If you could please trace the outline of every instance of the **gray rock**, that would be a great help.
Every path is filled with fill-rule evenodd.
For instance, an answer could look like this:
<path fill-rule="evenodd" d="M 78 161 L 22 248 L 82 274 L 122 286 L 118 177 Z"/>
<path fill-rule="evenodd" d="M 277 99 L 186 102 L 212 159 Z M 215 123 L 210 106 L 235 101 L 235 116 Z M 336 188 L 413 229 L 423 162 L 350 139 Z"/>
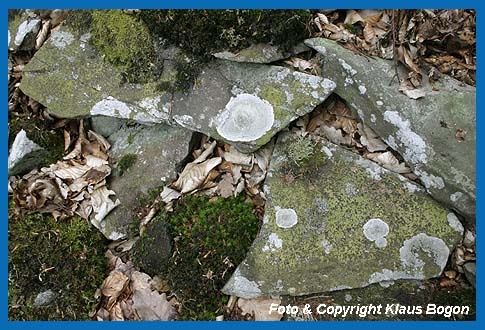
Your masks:
<path fill-rule="evenodd" d="M 125 120 L 118 118 L 103 116 L 94 116 L 91 118 L 91 122 L 93 130 L 98 133 L 105 137 L 108 137 L 116 132 L 123 127 L 127 120 Z"/>
<path fill-rule="evenodd" d="M 315 144 L 312 154 L 297 164 L 291 157 L 295 149 L 294 143 L 299 143 L 293 133 L 279 135 L 264 188 L 267 198 L 263 225 L 246 258 L 239 266 L 222 291 L 226 294 L 249 298 L 265 295 L 300 295 L 368 286 L 369 284 L 404 279 L 426 279 L 440 275 L 454 246 L 461 241 L 464 229 L 449 225 L 448 219 L 450 212 L 441 206 L 420 188 L 405 178 L 387 170 L 349 151 L 331 144 Z M 354 186 L 350 193 L 348 185 Z"/>
<path fill-rule="evenodd" d="M 108 183 L 109 188 L 114 191 L 121 204 L 112 211 L 99 223 L 93 223 L 107 238 L 114 240 L 126 237 L 130 225 L 133 220 L 133 211 L 139 204 L 138 199 L 152 189 L 160 187 L 171 180 L 175 179 L 179 165 L 188 155 L 192 133 L 182 128 L 177 128 L 162 124 L 151 126 L 138 125 L 130 127 L 125 126 L 107 139 L 113 144 L 109 153 L 115 167 Z"/>
<path fill-rule="evenodd" d="M 34 301 L 34 306 L 38 308 L 51 306 L 57 297 L 57 294 L 53 291 L 49 289 L 49 290 L 39 293 L 36 297 Z"/>
<path fill-rule="evenodd" d="M 254 151 L 266 143 L 279 131 L 285 127 L 293 120 L 311 111 L 334 90 L 335 84 L 327 79 L 294 71 L 283 67 L 243 63 L 219 60 L 212 63 L 205 68 L 192 89 L 185 93 L 173 94 L 158 90 L 155 84 L 132 84 L 123 82 L 120 70 L 107 64 L 99 54 L 88 44 L 89 34 L 78 37 L 69 27 L 61 26 L 47 41 L 23 70 L 23 79 L 20 87 L 23 92 L 46 106 L 56 116 L 69 118 L 82 116 L 99 115 L 129 119 L 142 123 L 157 123 L 166 122 L 177 123 L 187 128 L 201 132 L 235 145 L 241 151 Z M 170 59 L 177 50 L 172 50 L 165 55 L 167 59 L 162 78 L 164 83 L 170 83 L 172 79 L 176 79 Z"/>
<path fill-rule="evenodd" d="M 464 264 L 463 268 L 465 275 L 467 279 L 474 288 L 476 288 L 476 263 L 474 262 L 468 262 Z"/>
<path fill-rule="evenodd" d="M 259 63 L 264 64 L 273 62 L 287 58 L 292 55 L 307 51 L 311 49 L 303 44 L 296 45 L 290 52 L 286 52 L 282 51 L 279 47 L 267 44 L 259 44 L 254 44 L 247 48 L 243 49 L 236 53 L 226 51 L 213 54 L 216 58 L 228 60 L 236 62 L 255 63 Z"/>
<path fill-rule="evenodd" d="M 8 161 L 8 175 L 17 175 L 26 173 L 40 165 L 47 154 L 46 150 L 44 149 L 28 138 L 25 131 L 21 130 L 16 136 L 10 150 Z"/>
<path fill-rule="evenodd" d="M 173 104 L 172 117 L 177 123 L 190 129 L 202 132 L 215 138 L 223 140 L 235 146 L 242 152 L 252 152 L 269 142 L 272 137 L 296 118 L 312 111 L 315 107 L 326 99 L 334 89 L 335 85 L 332 81 L 315 76 L 293 71 L 283 67 L 258 64 L 238 63 L 227 61 L 216 61 L 204 69 L 198 78 L 196 86 L 187 93 L 177 93 Z"/>
<path fill-rule="evenodd" d="M 26 11 L 20 11 L 20 13 L 12 16 L 8 23 L 8 49 L 15 51 L 29 51 L 35 48 L 35 44 L 36 36 L 39 31 L 42 24 L 41 20 L 37 18 L 30 17 Z"/>
<path fill-rule="evenodd" d="M 164 219 L 160 217 L 156 217 L 147 225 L 145 231 L 135 245 L 133 249 L 134 253 L 134 259 L 135 264 L 148 274 L 153 275 L 161 274 L 166 271 L 170 257 L 172 256 L 172 239 L 171 237 Z"/>
<path fill-rule="evenodd" d="M 350 107 L 357 112 L 361 119 L 386 141 L 388 145 L 400 153 L 413 170 L 418 175 L 430 194 L 445 205 L 456 210 L 471 222 L 475 222 L 476 189 L 475 185 L 476 165 L 475 159 L 476 135 L 476 89 L 447 77 L 434 84 L 425 84 L 426 97 L 416 100 L 410 99 L 399 91 L 397 79 L 392 80 L 395 73 L 393 62 L 375 58 L 364 57 L 344 48 L 331 40 L 317 38 L 304 41 L 324 56 L 322 73 L 337 83 L 336 93 L 346 100 Z M 464 132 L 464 139 L 456 138 L 457 132 Z"/>
<path fill-rule="evenodd" d="M 463 244 L 465 247 L 470 248 L 474 247 L 475 245 L 476 237 L 475 233 L 469 230 L 466 230 L 464 235 Z"/>

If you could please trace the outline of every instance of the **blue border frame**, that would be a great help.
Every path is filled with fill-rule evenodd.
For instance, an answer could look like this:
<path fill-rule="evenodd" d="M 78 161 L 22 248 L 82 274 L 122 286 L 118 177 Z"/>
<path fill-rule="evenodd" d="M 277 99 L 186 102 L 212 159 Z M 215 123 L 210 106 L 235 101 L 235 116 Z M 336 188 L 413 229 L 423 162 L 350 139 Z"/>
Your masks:
<path fill-rule="evenodd" d="M 123 329 L 134 326 L 138 328 L 149 329 L 171 328 L 176 329 L 220 328 L 228 326 L 241 329 L 249 326 L 257 328 L 271 328 L 276 327 L 280 329 L 329 327 L 336 328 L 351 328 L 355 327 L 385 329 L 390 327 L 405 328 L 461 328 L 472 329 L 485 327 L 484 317 L 481 315 L 483 302 L 482 297 L 481 275 L 482 267 L 479 261 L 477 296 L 477 321 L 460 322 L 438 321 L 408 321 L 400 322 L 386 321 L 374 322 L 366 321 L 318 322 L 266 322 L 191 322 L 88 322 L 76 321 L 54 322 L 33 322 L 8 321 L 7 280 L 8 268 L 7 264 L 8 256 L 7 242 L 8 238 L 8 211 L 7 192 L 6 188 L 8 179 L 7 165 L 8 151 L 8 139 L 7 82 L 2 79 L 2 88 L 3 110 L 0 114 L 0 144 L 2 161 L 5 165 L 1 175 L 4 189 L 0 190 L 2 219 L 0 227 L 2 249 L 1 256 L 2 261 L 0 271 L 4 276 L 0 286 L 2 294 L 0 314 L 0 325 L 7 328 L 26 329 L 41 327 L 90 329 L 96 327 Z M 394 1 L 374 0 L 370 1 L 344 0 L 311 1 L 305 0 L 294 1 L 284 0 L 269 0 L 265 1 L 257 0 L 217 0 L 213 1 L 205 0 L 179 0 L 159 1 L 147 0 L 127 1 L 105 0 L 100 1 L 86 0 L 79 2 L 64 0 L 49 0 L 40 2 L 31 0 L 17 1 L 0 1 L 0 20 L 3 32 L 7 30 L 7 10 L 11 8 L 167 8 L 175 9 L 192 8 L 214 9 L 223 8 L 261 8 L 265 9 L 276 8 L 323 8 L 394 8 L 405 9 L 428 8 L 473 8 L 477 10 L 477 54 L 481 54 L 477 58 L 477 86 L 480 90 L 484 80 L 481 68 L 482 43 L 480 39 L 482 35 L 482 27 L 485 20 L 482 15 L 483 1 L 431 0 L 420 1 L 416 0 Z M 478 170 L 476 179 L 477 189 L 477 232 L 481 232 L 481 220 L 482 208 L 480 204 L 483 181 L 482 174 Z M 482 142 L 485 129 L 477 129 L 477 147 Z M 477 128 L 481 127 L 484 122 L 482 113 L 477 110 Z M 481 109 L 484 97 L 477 92 L 477 109 Z M 478 148 L 477 153 L 477 169 L 482 163 L 482 154 Z M 478 234 L 477 251 L 481 251 L 481 240 Z M 7 44 L 5 32 L 2 37 Z"/>

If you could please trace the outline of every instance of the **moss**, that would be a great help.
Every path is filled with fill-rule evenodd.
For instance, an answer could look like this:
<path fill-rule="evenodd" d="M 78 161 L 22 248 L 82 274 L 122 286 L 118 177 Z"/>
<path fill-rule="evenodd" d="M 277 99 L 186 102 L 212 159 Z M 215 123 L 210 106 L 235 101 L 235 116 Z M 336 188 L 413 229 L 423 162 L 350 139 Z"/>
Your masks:
<path fill-rule="evenodd" d="M 196 319 L 203 320 L 214 320 L 215 316 L 223 313 L 227 298 L 220 291 L 238 264 L 242 261 L 258 230 L 258 221 L 252 210 L 252 204 L 244 202 L 244 196 L 226 199 L 218 198 L 215 202 L 203 197 L 188 196 L 175 205 L 173 213 L 158 216 L 166 219 L 169 230 L 174 238 L 174 255 L 171 260 L 166 276 L 171 284 L 172 290 L 182 303 L 181 319 L 190 320 Z"/>
<path fill-rule="evenodd" d="M 119 160 L 118 164 L 118 168 L 120 176 L 121 176 L 135 164 L 137 160 L 137 155 L 135 154 L 126 154 Z"/>
<path fill-rule="evenodd" d="M 57 222 L 50 216 L 39 214 L 24 215 L 18 214 L 13 202 L 9 203 L 8 262 L 9 286 L 8 290 L 9 308 L 9 320 L 58 320 L 65 319 L 74 320 L 89 319 L 88 314 L 95 303 L 94 292 L 102 283 L 105 273 L 105 261 L 104 254 L 107 243 L 103 236 L 85 220 L 78 217 L 74 217 L 66 221 Z M 37 294 L 49 289 L 57 293 L 57 297 L 52 306 L 41 308 L 35 308 L 33 304 Z"/>
<path fill-rule="evenodd" d="M 164 38 L 168 44 L 178 46 L 189 57 L 191 61 L 177 61 L 177 80 L 179 89 L 185 89 L 192 85 L 197 77 L 202 65 L 212 59 L 212 54 L 223 50 L 236 51 L 256 43 L 269 43 L 280 46 L 286 51 L 311 35 L 307 27 L 312 17 L 311 11 L 307 10 L 142 10 L 138 15 L 148 26 L 153 39 Z"/>

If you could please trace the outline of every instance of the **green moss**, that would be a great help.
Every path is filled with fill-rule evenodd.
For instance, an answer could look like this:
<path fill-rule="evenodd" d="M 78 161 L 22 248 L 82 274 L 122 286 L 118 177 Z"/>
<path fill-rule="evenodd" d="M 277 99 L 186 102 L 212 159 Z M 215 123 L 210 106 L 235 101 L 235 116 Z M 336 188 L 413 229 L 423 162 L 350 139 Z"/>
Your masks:
<path fill-rule="evenodd" d="M 121 176 L 136 163 L 137 159 L 137 155 L 135 154 L 126 154 L 119 160 L 118 164 L 118 168 L 120 176 Z"/>
<path fill-rule="evenodd" d="M 278 106 L 284 104 L 286 101 L 286 96 L 284 92 L 280 89 L 278 89 L 271 85 L 267 84 L 266 84 L 262 86 L 261 91 L 259 95 L 262 98 L 268 101 L 274 106 Z"/>
<path fill-rule="evenodd" d="M 85 220 L 77 217 L 57 222 L 50 216 L 40 214 L 20 215 L 13 202 L 9 203 L 8 262 L 9 286 L 8 292 L 9 306 L 9 320 L 54 320 L 69 319 L 74 320 L 89 319 L 88 314 L 95 303 L 94 292 L 102 283 L 105 273 L 105 261 L 104 254 L 107 243 L 103 236 Z M 49 289 L 57 293 L 57 297 L 52 306 L 41 308 L 35 308 L 33 304 L 37 294 Z"/>
<path fill-rule="evenodd" d="M 214 320 L 215 316 L 223 313 L 227 298 L 220 291 L 238 264 L 242 261 L 258 230 L 258 221 L 252 210 L 252 204 L 244 203 L 244 196 L 226 199 L 220 198 L 215 201 L 210 201 L 204 197 L 187 196 L 180 202 L 175 205 L 173 213 L 159 216 L 165 218 L 169 229 L 174 239 L 174 254 L 172 258 L 166 275 L 170 282 L 173 291 L 182 303 L 181 318 L 187 320 L 197 319 L 202 320 Z"/>

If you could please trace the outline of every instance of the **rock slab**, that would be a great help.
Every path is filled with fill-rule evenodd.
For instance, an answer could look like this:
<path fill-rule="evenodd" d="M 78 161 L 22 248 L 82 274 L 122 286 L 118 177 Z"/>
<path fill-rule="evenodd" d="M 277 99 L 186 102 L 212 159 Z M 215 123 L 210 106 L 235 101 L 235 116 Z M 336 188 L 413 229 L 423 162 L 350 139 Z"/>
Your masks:
<path fill-rule="evenodd" d="M 415 100 L 410 98 L 399 92 L 399 84 L 394 77 L 395 71 L 393 62 L 377 58 L 371 58 L 358 55 L 328 39 L 315 38 L 304 42 L 323 55 L 322 74 L 337 83 L 336 93 L 344 99 L 366 125 L 370 126 L 390 147 L 399 152 L 425 185 L 427 190 L 434 198 L 457 211 L 473 223 L 476 215 L 476 187 L 475 183 L 476 169 L 476 89 L 445 76 L 438 82 L 431 84 L 424 84 L 425 97 Z"/>
<path fill-rule="evenodd" d="M 373 283 L 402 279 L 427 279 L 440 275 L 446 265 L 450 252 L 463 236 L 463 227 L 454 214 L 442 207 L 417 186 L 403 177 L 388 171 L 356 154 L 331 144 L 316 144 L 313 153 L 304 165 L 298 165 L 288 157 L 296 140 L 295 135 L 289 133 L 279 137 L 273 156 L 264 189 L 268 199 L 262 227 L 248 254 L 223 289 L 224 293 L 245 298 L 252 298 L 265 295 L 304 295 L 322 292 L 363 287 Z"/>
<path fill-rule="evenodd" d="M 192 136 L 191 132 L 181 128 L 173 127 L 163 124 L 149 126 L 142 125 L 130 126 L 126 125 L 107 139 L 113 144 L 109 152 L 115 169 L 110 177 L 109 186 L 116 194 L 121 203 L 103 219 L 101 223 L 94 224 L 108 239 L 115 240 L 126 237 L 134 217 L 133 211 L 139 206 L 139 199 L 153 189 L 161 187 L 167 182 L 176 178 L 177 169 L 181 162 L 187 157 Z"/>

